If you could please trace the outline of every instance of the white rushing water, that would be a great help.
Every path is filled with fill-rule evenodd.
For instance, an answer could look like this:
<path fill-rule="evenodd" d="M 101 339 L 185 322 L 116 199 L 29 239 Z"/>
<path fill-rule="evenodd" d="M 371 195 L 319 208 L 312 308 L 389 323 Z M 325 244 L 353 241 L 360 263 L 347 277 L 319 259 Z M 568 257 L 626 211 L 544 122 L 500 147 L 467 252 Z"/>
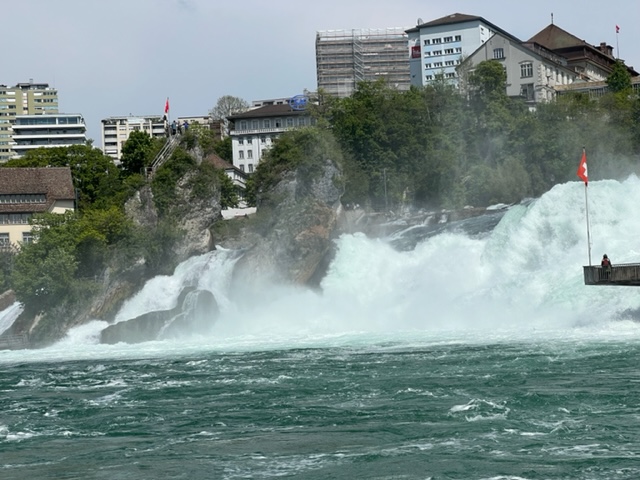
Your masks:
<path fill-rule="evenodd" d="M 141 292 L 126 303 L 116 317 L 119 322 L 149 311 L 172 308 L 184 284 L 195 284 L 214 293 L 222 311 L 211 336 L 133 345 L 98 345 L 99 333 L 107 324 L 97 320 L 71 331 L 65 340 L 47 349 L 25 352 L 0 352 L 0 360 L 47 360 L 55 358 L 129 357 L 184 354 L 205 350 L 238 351 L 281 348 L 370 345 L 392 341 L 413 343 L 564 340 L 640 340 L 640 327 L 627 312 L 640 308 L 640 291 L 632 287 L 596 287 L 584 285 L 582 266 L 588 264 L 584 188 L 580 181 L 556 186 L 532 204 L 512 207 L 493 231 L 479 238 L 455 233 L 439 234 L 420 243 L 413 251 L 398 252 L 383 240 L 371 240 L 360 234 L 342 236 L 337 242 L 338 252 L 319 291 L 265 284 L 258 297 L 245 298 L 242 291 L 229 292 L 230 276 L 236 256 L 232 252 L 221 250 L 190 259 L 179 266 L 174 275 L 152 278 Z M 640 201 L 640 180 L 635 175 L 624 181 L 595 181 L 588 186 L 592 247 L 592 263 L 597 264 L 606 252 L 614 263 L 640 263 L 640 218 L 635 213 Z"/>

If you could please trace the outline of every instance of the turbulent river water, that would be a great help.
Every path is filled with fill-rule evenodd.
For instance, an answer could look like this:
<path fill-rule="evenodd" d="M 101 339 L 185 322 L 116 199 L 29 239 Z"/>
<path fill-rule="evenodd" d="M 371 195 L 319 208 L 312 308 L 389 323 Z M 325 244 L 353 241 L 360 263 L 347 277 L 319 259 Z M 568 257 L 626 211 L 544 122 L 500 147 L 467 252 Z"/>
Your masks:
<path fill-rule="evenodd" d="M 337 241 L 338 252 L 319 291 L 268 285 L 259 292 L 229 292 L 229 276 L 236 255 L 223 249 L 182 263 L 172 276 L 157 277 L 123 306 L 117 321 L 149 311 L 173 307 L 182 285 L 189 282 L 214 292 L 222 311 L 211 336 L 188 336 L 179 341 L 100 345 L 96 340 L 106 322 L 96 320 L 70 332 L 66 339 L 47 349 L 0 351 L 0 479 L 242 479 L 246 478 L 369 479 L 640 479 L 640 325 L 637 321 L 640 291 L 631 287 L 588 287 L 583 284 L 582 265 L 588 264 L 583 184 L 575 182 L 558 186 L 531 203 L 511 207 L 497 225 L 484 232 L 448 231 L 417 241 L 415 248 L 400 251 L 393 247 L 398 237 L 375 241 L 360 235 L 345 235 Z M 614 263 L 640 262 L 640 180 L 633 176 L 624 181 L 590 182 L 589 203 L 594 264 L 606 252 Z M 0 330 L 15 316 L 15 308 L 0 316 Z"/>

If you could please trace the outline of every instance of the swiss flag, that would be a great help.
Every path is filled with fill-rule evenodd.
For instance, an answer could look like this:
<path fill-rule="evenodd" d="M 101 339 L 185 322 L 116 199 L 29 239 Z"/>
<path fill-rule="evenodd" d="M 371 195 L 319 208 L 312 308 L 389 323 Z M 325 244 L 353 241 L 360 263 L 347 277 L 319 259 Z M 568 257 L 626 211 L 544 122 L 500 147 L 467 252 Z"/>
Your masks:
<path fill-rule="evenodd" d="M 583 149 L 583 152 L 582 156 L 577 172 L 577 176 L 582 180 L 585 182 L 585 187 L 588 183 L 588 174 L 586 157 L 586 153 Z"/>

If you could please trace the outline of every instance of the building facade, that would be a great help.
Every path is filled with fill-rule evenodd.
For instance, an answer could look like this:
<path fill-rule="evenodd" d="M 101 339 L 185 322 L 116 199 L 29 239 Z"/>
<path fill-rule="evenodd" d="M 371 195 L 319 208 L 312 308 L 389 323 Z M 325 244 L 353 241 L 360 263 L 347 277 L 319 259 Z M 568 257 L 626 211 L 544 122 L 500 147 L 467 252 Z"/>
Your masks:
<path fill-rule="evenodd" d="M 18 115 L 38 115 L 58 113 L 58 94 L 56 89 L 52 88 L 46 83 L 35 83 L 31 80 L 27 83 L 19 83 L 12 87 L 0 84 L 0 163 L 4 163 L 14 156 L 13 145 L 13 126 Z"/>
<path fill-rule="evenodd" d="M 604 42 L 596 46 L 590 44 L 552 23 L 539 32 L 525 43 L 532 49 L 542 47 L 566 59 L 568 68 L 572 70 L 579 76 L 579 80 L 586 82 L 592 82 L 605 81 L 611 72 L 617 60 L 613 54 L 613 48 Z M 631 76 L 636 78 L 639 74 L 632 67 L 627 67 Z"/>
<path fill-rule="evenodd" d="M 154 138 L 163 138 L 167 136 L 167 126 L 165 120 L 162 116 L 124 116 L 122 117 L 111 117 L 101 120 L 101 129 L 103 152 L 110 157 L 119 162 L 122 156 L 122 147 L 133 131 L 142 131 Z"/>
<path fill-rule="evenodd" d="M 578 77 L 577 73 L 568 67 L 567 59 L 552 52 L 539 45 L 534 49 L 512 36 L 497 31 L 493 36 L 484 42 L 478 49 L 465 59 L 458 73 L 463 72 L 463 76 L 458 79 L 461 86 L 465 84 L 464 75 L 470 74 L 477 65 L 483 61 L 494 60 L 499 62 L 503 65 L 507 78 L 507 96 L 521 98 L 532 108 L 538 103 L 544 103 L 555 99 L 557 87 L 573 84 Z"/>
<path fill-rule="evenodd" d="M 34 240 L 31 232 L 32 227 L 29 223 L 34 213 L 62 213 L 75 210 L 75 194 L 70 167 L 48 167 L 46 168 L 0 168 L 0 248 L 17 247 L 22 243 L 29 243 Z"/>
<path fill-rule="evenodd" d="M 374 81 L 382 78 L 391 86 L 401 90 L 408 90 L 410 86 L 409 65 L 407 58 L 407 35 L 404 28 L 388 28 L 384 29 L 362 29 L 319 31 L 316 35 L 316 63 L 318 88 L 329 94 L 341 97 L 349 97 L 355 90 L 357 83 L 364 81 Z"/>
<path fill-rule="evenodd" d="M 13 127 L 14 157 L 22 157 L 27 151 L 39 148 L 64 147 L 72 145 L 84 145 L 86 141 L 86 126 L 82 115 L 76 114 L 49 114 L 45 115 L 17 115 Z"/>
<path fill-rule="evenodd" d="M 310 125 L 314 122 L 307 110 L 291 103 L 278 103 L 266 104 L 248 111 L 228 117 L 230 124 L 230 136 L 232 141 L 233 161 L 233 166 L 248 174 L 253 173 L 257 165 L 264 154 L 272 145 L 274 141 L 280 134 L 297 127 L 302 127 Z"/>
<path fill-rule="evenodd" d="M 457 68 L 465 58 L 469 56 L 496 33 L 501 32 L 509 37 L 508 33 L 481 17 L 458 13 L 456 13 L 425 23 L 420 23 L 415 27 L 407 30 L 408 38 L 408 49 L 410 69 L 410 83 L 415 86 L 422 87 L 430 84 L 439 78 L 443 78 L 452 83 L 457 85 L 458 79 Z"/>

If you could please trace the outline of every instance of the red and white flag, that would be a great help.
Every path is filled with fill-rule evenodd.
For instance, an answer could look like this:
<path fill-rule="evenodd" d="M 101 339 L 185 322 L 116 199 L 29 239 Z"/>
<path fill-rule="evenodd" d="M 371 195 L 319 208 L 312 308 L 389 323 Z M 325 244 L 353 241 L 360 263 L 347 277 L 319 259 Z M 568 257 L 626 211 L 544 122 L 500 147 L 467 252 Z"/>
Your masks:
<path fill-rule="evenodd" d="M 167 97 L 165 105 L 164 112 L 166 114 L 168 114 L 169 110 L 169 101 L 168 97 Z"/>
<path fill-rule="evenodd" d="M 583 152 L 582 156 L 577 172 L 577 176 L 582 180 L 585 182 L 585 187 L 588 183 L 588 173 L 587 166 L 586 153 L 583 149 Z"/>

